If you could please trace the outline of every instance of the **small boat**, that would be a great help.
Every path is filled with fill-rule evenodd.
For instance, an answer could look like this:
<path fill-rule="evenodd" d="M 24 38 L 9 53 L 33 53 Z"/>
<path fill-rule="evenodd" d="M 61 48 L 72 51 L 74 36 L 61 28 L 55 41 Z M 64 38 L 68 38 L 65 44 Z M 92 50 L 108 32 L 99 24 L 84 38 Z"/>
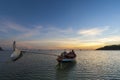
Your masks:
<path fill-rule="evenodd" d="M 60 62 L 71 62 L 75 61 L 76 57 L 76 55 L 74 51 L 72 50 L 71 52 L 67 53 L 64 51 L 63 54 L 62 52 L 60 56 L 58 56 L 57 61 Z"/>
<path fill-rule="evenodd" d="M 20 50 L 16 48 L 16 42 L 14 40 L 13 45 L 13 52 L 10 57 L 11 57 L 12 60 L 15 61 L 21 57 L 22 55 L 22 51 L 20 51 Z"/>
<path fill-rule="evenodd" d="M 12 56 L 10 56 L 13 61 L 15 61 L 21 57 L 22 56 L 22 52 L 16 48 L 15 47 L 15 51 L 10 55 Z"/>

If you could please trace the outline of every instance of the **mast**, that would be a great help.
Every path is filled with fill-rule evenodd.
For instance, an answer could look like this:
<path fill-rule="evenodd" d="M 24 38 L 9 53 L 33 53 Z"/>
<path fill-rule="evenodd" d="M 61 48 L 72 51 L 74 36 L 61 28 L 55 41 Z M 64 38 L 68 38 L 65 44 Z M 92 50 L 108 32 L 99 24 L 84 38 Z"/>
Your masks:
<path fill-rule="evenodd" d="M 16 45 L 16 41 L 13 41 L 13 51 L 15 51 Z"/>

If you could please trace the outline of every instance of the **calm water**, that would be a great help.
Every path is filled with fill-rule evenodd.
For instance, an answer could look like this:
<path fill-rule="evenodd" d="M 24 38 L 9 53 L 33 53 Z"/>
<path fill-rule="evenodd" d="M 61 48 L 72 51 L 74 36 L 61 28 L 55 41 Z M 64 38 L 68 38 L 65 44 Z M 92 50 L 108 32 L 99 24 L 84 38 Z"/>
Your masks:
<path fill-rule="evenodd" d="M 11 61 L 9 56 L 13 52 L 9 51 L 1 51 L 0 54 L 0 80 L 120 80 L 120 51 L 76 51 L 77 57 L 76 62 L 72 63 L 66 63 L 59 65 L 58 64 L 56 60 L 56 56 L 54 56 L 52 54 L 60 54 L 60 51 L 43 51 L 39 53 L 45 53 L 43 54 L 28 53 L 24 54 L 24 56 L 18 60 L 14 62 Z M 51 54 L 49 55 L 43 55 L 45 54 Z"/>

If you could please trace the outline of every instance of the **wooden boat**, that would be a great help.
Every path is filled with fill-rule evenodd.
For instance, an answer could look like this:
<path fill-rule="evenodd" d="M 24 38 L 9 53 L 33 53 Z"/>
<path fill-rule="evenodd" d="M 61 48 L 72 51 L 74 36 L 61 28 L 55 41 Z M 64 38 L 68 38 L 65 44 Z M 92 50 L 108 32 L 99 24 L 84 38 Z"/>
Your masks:
<path fill-rule="evenodd" d="M 76 55 L 72 49 L 72 51 L 68 53 L 64 52 L 60 54 L 62 55 L 58 56 L 57 61 L 60 62 L 71 62 L 75 61 Z"/>

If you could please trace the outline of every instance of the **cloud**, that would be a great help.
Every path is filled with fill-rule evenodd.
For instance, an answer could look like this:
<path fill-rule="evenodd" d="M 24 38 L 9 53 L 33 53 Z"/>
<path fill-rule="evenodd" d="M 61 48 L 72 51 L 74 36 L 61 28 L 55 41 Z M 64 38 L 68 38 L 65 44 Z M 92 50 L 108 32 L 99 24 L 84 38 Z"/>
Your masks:
<path fill-rule="evenodd" d="M 111 32 L 111 28 L 108 27 L 110 26 L 99 27 L 88 29 L 84 29 L 80 30 L 77 32 L 77 30 L 75 30 L 72 28 L 71 27 L 65 28 L 45 26 L 37 25 L 38 26 L 33 26 L 27 27 L 29 26 L 23 26 L 19 24 L 12 22 L 9 21 L 1 23 L 0 21 L 0 26 L 4 26 L 0 28 L 0 33 L 6 33 L 7 36 L 7 33 L 11 34 L 7 41 L 4 40 L 6 39 L 1 40 L 0 39 L 1 44 L 0 45 L 6 46 L 9 45 L 9 46 L 11 45 L 13 40 L 17 40 L 18 44 L 19 47 L 28 48 L 47 49 L 45 48 L 49 49 L 52 48 L 56 49 L 63 48 L 92 48 L 89 46 L 92 46 L 94 48 L 99 46 L 104 45 L 107 43 L 114 43 L 120 41 L 120 37 L 118 36 L 108 36 Z M 105 33 L 107 31 L 107 34 L 105 35 L 100 36 L 102 37 L 98 37 L 96 36 Z M 83 35 L 81 38 L 80 34 L 81 35 Z M 115 31 L 114 34 L 116 33 L 117 34 Z M 0 38 L 2 39 L 2 37 Z M 19 33 L 16 33 L 17 32 Z M 94 37 L 91 37 L 92 36 Z"/>
<path fill-rule="evenodd" d="M 18 45 L 22 47 L 30 48 L 34 49 L 32 48 L 37 49 L 76 49 L 74 48 L 79 49 L 81 49 L 79 48 L 84 49 L 97 49 L 95 48 L 102 45 L 105 43 L 96 42 L 98 41 L 93 42 L 89 41 L 85 42 L 86 41 L 75 38 L 65 38 L 63 39 L 56 39 L 42 40 L 35 40 L 23 41 L 19 42 L 19 44 Z"/>
<path fill-rule="evenodd" d="M 0 31 L 2 33 L 7 33 L 8 32 L 5 28 L 1 28 Z"/>
<path fill-rule="evenodd" d="M 40 34 L 40 30 L 41 31 L 43 27 L 41 26 L 36 26 L 36 27 L 32 29 L 18 35 L 15 39 L 20 39 L 25 38 L 23 39 L 28 38 L 29 38 L 36 35 Z"/>
<path fill-rule="evenodd" d="M 114 44 L 113 43 L 115 44 L 116 42 L 120 42 L 120 37 L 118 36 L 111 36 L 109 37 L 103 38 L 98 40 L 99 42 L 108 43 Z"/>
<path fill-rule="evenodd" d="M 17 31 L 22 32 L 29 31 L 31 30 L 27 28 L 13 22 L 9 21 L 3 21 L 5 22 L 1 22 L 0 25 L 2 25 L 2 29 L 6 29 L 7 31 L 14 30 L 12 31 Z"/>
<path fill-rule="evenodd" d="M 80 30 L 79 29 L 78 34 L 86 36 L 95 36 L 101 34 L 105 31 L 108 30 L 109 26 L 105 26 L 104 28 L 98 28 L 86 29 Z"/>
<path fill-rule="evenodd" d="M 17 40 L 21 39 L 19 40 L 22 40 L 27 39 L 35 37 L 42 38 L 40 37 L 44 38 L 43 37 L 49 38 L 48 37 L 50 38 L 50 36 L 53 37 L 63 37 L 72 33 L 73 33 L 73 29 L 72 28 L 68 28 L 64 29 L 56 27 L 46 26 L 37 25 L 37 26 L 30 25 L 30 27 L 26 26 L 23 26 L 17 23 L 10 21 L 0 21 L 0 27 L 1 25 L 0 33 L 2 34 L 6 34 L 6 37 L 8 37 L 7 34 L 8 36 L 8 32 L 9 34 L 9 38 Z"/>
<path fill-rule="evenodd" d="M 32 39 L 33 41 L 35 37 L 36 40 L 36 38 L 41 40 L 42 39 L 48 39 L 52 38 L 56 38 L 60 37 L 58 38 L 62 37 L 66 37 L 64 36 L 69 35 L 73 32 L 72 28 L 62 29 L 54 27 L 46 27 L 38 26 L 34 26 L 34 28 L 29 31 L 27 31 L 23 33 L 22 33 L 16 37 L 14 38 L 18 40 L 20 39 L 24 39 L 22 38 L 27 39 L 33 38 Z"/>
<path fill-rule="evenodd" d="M 45 34 L 50 34 L 54 35 L 55 34 L 60 34 L 58 35 L 63 34 L 69 34 L 73 32 L 73 29 L 72 28 L 68 28 L 64 29 L 66 28 L 62 29 L 55 27 L 46 27 L 48 28 L 44 28 L 43 31 L 47 33 Z"/>

